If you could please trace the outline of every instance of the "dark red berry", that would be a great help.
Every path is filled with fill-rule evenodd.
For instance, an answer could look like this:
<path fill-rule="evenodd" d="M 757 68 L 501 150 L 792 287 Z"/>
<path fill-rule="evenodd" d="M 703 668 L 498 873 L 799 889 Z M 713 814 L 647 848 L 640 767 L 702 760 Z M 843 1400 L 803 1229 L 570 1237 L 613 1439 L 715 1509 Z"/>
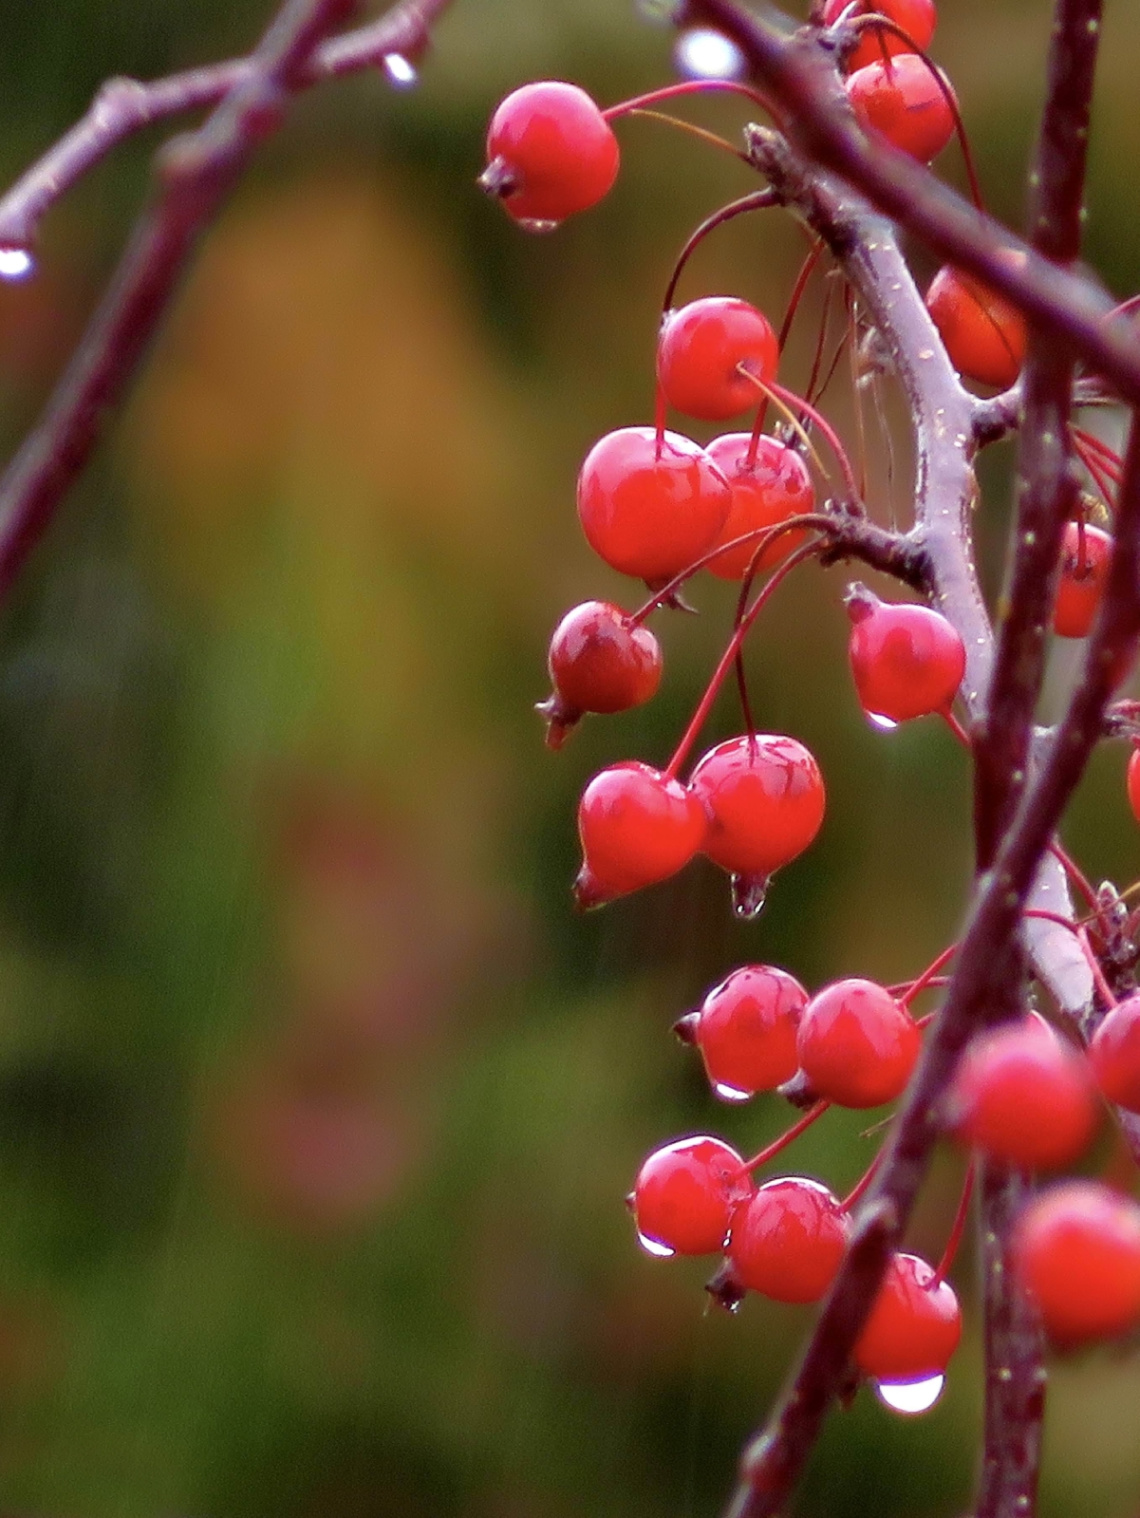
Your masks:
<path fill-rule="evenodd" d="M 1084 1055 L 1059 1037 L 1040 1018 L 1031 1018 L 981 1034 L 970 1043 L 961 1060 L 945 1105 L 947 1125 L 957 1138 L 1003 1164 L 1025 1170 L 1054 1170 L 1075 1163 L 1091 1143 L 1099 1117 L 1092 1072 Z"/>
<path fill-rule="evenodd" d="M 854 585 L 847 595 L 847 609 L 853 625 L 849 645 L 850 662 L 861 704 L 871 719 L 889 726 L 917 717 L 949 710 L 965 672 L 966 654 L 961 637 L 946 618 L 928 607 L 910 603 L 885 603 L 862 585 Z"/>
<path fill-rule="evenodd" d="M 677 1140 L 650 1154 L 641 1167 L 630 1199 L 641 1243 L 651 1253 L 659 1255 L 698 1255 L 716 1252 L 724 1246 L 735 1208 L 752 1194 L 753 1184 L 740 1155 L 723 1141 L 711 1136 L 696 1136 Z"/>
<path fill-rule="evenodd" d="M 1021 369 L 1027 344 L 1027 325 L 1019 310 L 975 278 L 945 265 L 935 276 L 927 291 L 926 304 L 954 366 L 963 377 L 988 385 L 1004 388 L 1012 385 Z"/>
<path fill-rule="evenodd" d="M 871 1108 L 892 1100 L 904 1090 L 920 1050 L 920 1032 L 903 1007 L 882 987 L 865 979 L 849 978 L 828 985 L 811 998 L 801 1018 L 797 1038 L 799 1063 L 808 1083 L 819 1096 L 850 1108 Z"/>
<path fill-rule="evenodd" d="M 736 297 L 717 296 L 701 298 L 665 316 L 658 343 L 657 376 L 669 404 L 686 415 L 706 420 L 723 420 L 755 407 L 764 394 L 749 377 L 750 373 L 766 383 L 775 378 L 779 355 L 777 338 L 765 315 L 747 302 Z"/>
<path fill-rule="evenodd" d="M 732 502 L 727 519 L 714 540 L 712 547 L 814 510 L 815 491 L 808 468 L 799 452 L 769 435 L 759 437 L 754 462 L 748 463 L 752 435 L 745 433 L 729 433 L 714 439 L 707 447 L 708 454 L 726 477 L 732 492 Z M 782 533 L 757 556 L 758 538 L 714 558 L 708 566 L 711 573 L 725 579 L 741 580 L 754 560 L 757 571 L 772 569 L 806 538 L 806 528 Z"/>
<path fill-rule="evenodd" d="M 1126 791 L 1130 808 L 1135 819 L 1140 823 L 1140 748 L 1134 748 L 1128 763 L 1126 777 Z"/>
<path fill-rule="evenodd" d="M 662 665 L 660 645 L 647 627 L 632 624 L 628 615 L 610 602 L 590 601 L 573 608 L 560 622 L 551 639 L 547 663 L 555 694 L 537 707 L 548 721 L 547 743 L 553 748 L 559 748 L 568 729 L 585 713 L 615 713 L 643 704 L 655 694 L 661 679 Z"/>
<path fill-rule="evenodd" d="M 875 1302 L 854 1350 L 854 1361 L 865 1375 L 889 1383 L 905 1383 L 923 1380 L 943 1373 L 961 1338 L 961 1313 L 955 1293 L 945 1280 L 934 1285 L 935 1270 L 924 1260 L 911 1254 L 893 1254 Z"/>
<path fill-rule="evenodd" d="M 936 22 L 936 11 L 932 0 L 874 0 L 863 0 L 854 8 L 853 15 L 876 12 L 895 22 L 912 38 L 917 47 L 926 50 L 932 39 Z M 867 29 L 846 64 L 851 71 L 882 59 L 884 48 L 890 56 L 913 51 L 902 39 L 886 29 Z M 845 11 L 851 9 L 851 0 L 827 0 L 822 18 L 824 25 L 833 25 Z"/>
<path fill-rule="evenodd" d="M 733 1216 L 727 1254 L 733 1278 L 741 1286 L 781 1302 L 806 1303 L 818 1300 L 830 1286 L 844 1254 L 850 1220 L 835 1196 L 820 1182 L 800 1177 L 784 1177 L 765 1182 Z"/>
<path fill-rule="evenodd" d="M 1016 1221 L 1011 1240 L 1011 1257 L 1016 1276 L 1037 1302 L 1046 1331 L 1057 1344 L 1070 1348 L 1092 1340 L 1116 1338 L 1140 1325 L 1140 1206 L 1093 1180 L 1072 1180 L 1032 1198 Z"/>
<path fill-rule="evenodd" d="M 589 208 L 606 195 L 617 177 L 620 154 L 615 136 L 596 103 L 580 87 L 560 81 L 540 81 L 523 86 L 506 97 L 494 113 L 488 131 L 486 147 L 488 166 L 479 183 L 490 193 L 497 195 L 510 215 L 521 224 L 544 230 L 573 213 Z"/>
<path fill-rule="evenodd" d="M 686 1032 L 700 1050 L 709 1079 L 718 1094 L 732 1100 L 775 1089 L 793 1076 L 798 1068 L 796 1041 L 798 1023 L 808 998 L 805 990 L 790 974 L 773 966 L 753 965 L 738 969 L 707 994 Z"/>
<path fill-rule="evenodd" d="M 686 437 L 666 431 L 659 447 L 653 427 L 629 427 L 609 433 L 595 444 L 581 467 L 577 489 L 578 514 L 588 542 L 601 558 L 615 569 L 660 585 L 700 558 L 711 547 L 729 513 L 733 498 L 726 479 L 702 448 Z"/>
<path fill-rule="evenodd" d="M 630 761 L 602 770 L 588 785 L 579 803 L 578 824 L 584 861 L 574 886 L 578 906 L 588 908 L 665 879 L 680 869 L 701 849 L 708 823 L 699 801 L 685 786 L 643 763 Z"/>
<path fill-rule="evenodd" d="M 946 146 L 955 131 L 954 114 L 931 71 L 918 55 L 903 53 L 886 63 L 880 59 L 872 62 L 849 76 L 846 82 L 847 93 L 856 115 L 864 126 L 884 136 L 896 147 L 922 162 L 929 162 Z"/>
<path fill-rule="evenodd" d="M 1098 1086 L 1109 1100 L 1130 1111 L 1140 1112 L 1140 993 L 1134 993 L 1109 1011 L 1101 1022 L 1089 1046 L 1088 1057 Z"/>
<path fill-rule="evenodd" d="M 1106 533 L 1094 527 L 1071 522 L 1066 525 L 1062 546 L 1060 578 L 1053 613 L 1054 632 L 1063 637 L 1082 638 L 1088 635 L 1101 599 L 1111 560 L 1112 538 Z"/>

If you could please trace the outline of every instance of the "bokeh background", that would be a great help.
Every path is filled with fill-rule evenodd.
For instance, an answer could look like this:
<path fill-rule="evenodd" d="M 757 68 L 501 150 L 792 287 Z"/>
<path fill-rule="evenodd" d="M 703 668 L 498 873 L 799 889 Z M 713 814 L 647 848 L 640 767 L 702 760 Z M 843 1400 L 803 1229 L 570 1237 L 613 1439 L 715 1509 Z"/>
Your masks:
<path fill-rule="evenodd" d="M 668 677 L 651 708 L 583 726 L 561 755 L 546 753 L 531 705 L 545 694 L 544 646 L 560 613 L 585 596 L 637 597 L 579 541 L 572 488 L 579 459 L 600 432 L 650 416 L 655 317 L 672 259 L 695 221 L 751 184 L 742 166 L 652 122 L 623 124 L 623 178 L 605 205 L 549 238 L 526 237 L 474 190 L 488 112 L 527 77 L 572 77 L 608 103 L 671 77 L 671 39 L 622 0 L 456 0 L 416 89 L 398 94 L 376 73 L 303 100 L 212 232 L 124 412 L 4 610 L 0 653 L 0 1507 L 39 1518 L 634 1518 L 693 1518 L 718 1511 L 740 1444 L 783 1378 L 808 1317 L 751 1300 L 737 1319 L 705 1312 L 702 1262 L 656 1262 L 638 1251 L 621 1200 L 645 1151 L 679 1133 L 712 1129 L 751 1151 L 786 1124 L 778 1101 L 719 1106 L 669 1025 L 729 968 L 752 959 L 784 964 L 811 987 L 840 974 L 911 977 L 956 933 L 968 874 L 968 780 L 962 755 L 935 722 L 881 735 L 865 725 L 844 667 L 843 570 L 801 572 L 761 625 L 748 661 L 760 724 L 810 743 L 829 782 L 830 816 L 815 848 L 780 877 L 759 922 L 732 921 L 724 878 L 707 865 L 582 920 L 570 911 L 576 796 L 593 770 L 622 756 L 664 762 L 727 632 L 731 590 L 698 586 L 699 618 L 661 618 Z M 48 8 L 1 0 L 0 168 L 6 181 L 72 121 L 107 74 L 150 76 L 247 48 L 266 18 L 263 0 L 62 0 Z M 11 446 L 33 419 L 111 268 L 145 187 L 154 134 L 122 149 L 48 218 L 35 279 L 0 288 L 0 431 Z M 979 1340 L 972 1310 L 966 1340 L 936 1411 L 906 1422 L 864 1393 L 831 1424 L 795 1510 L 802 1515 L 955 1515 L 968 1502 L 979 1425 Z M 957 85 L 993 208 L 1017 219 L 1048 30 L 1044 0 L 944 0 L 935 51 Z M 1116 1351 L 1058 1366 L 1048 1424 L 1046 1514 L 1135 1513 L 1140 1487 L 1140 1358 Z M 1140 10 L 1110 3 L 1093 153 L 1088 252 L 1121 295 L 1140 284 L 1135 184 Z M 696 257 L 681 293 L 734 291 L 779 312 L 805 244 L 796 225 L 771 213 L 727 227 Z M 1091 875 L 1131 881 L 1140 862 L 1117 750 L 1098 759 L 1067 833 Z M 902 413 L 886 388 L 864 394 L 876 511 L 906 518 L 908 467 Z M 875 1152 L 866 1114 L 834 1117 L 800 1142 L 793 1164 L 844 1188 Z M 961 1161 L 940 1155 L 911 1235 L 936 1256 L 955 1204 Z M 1009 458 L 995 452 L 977 522 L 988 585 L 999 584 Z M 733 134 L 740 107 L 699 102 L 688 116 Z M 803 382 L 817 292 L 785 373 Z M 833 414 L 853 437 L 849 373 L 839 371 Z M 726 694 L 708 736 L 739 728 Z M 876 407 L 897 439 L 889 472 Z M 955 1280 L 973 1301 L 968 1253 Z M 1060 655 L 1050 701 L 1072 671 Z"/>

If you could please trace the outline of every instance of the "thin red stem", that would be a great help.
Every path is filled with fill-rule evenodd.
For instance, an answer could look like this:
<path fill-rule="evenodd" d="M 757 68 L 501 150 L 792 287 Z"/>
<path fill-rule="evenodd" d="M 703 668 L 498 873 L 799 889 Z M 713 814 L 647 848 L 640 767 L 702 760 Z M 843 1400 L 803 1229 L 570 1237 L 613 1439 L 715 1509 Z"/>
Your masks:
<path fill-rule="evenodd" d="M 738 216 L 752 211 L 770 208 L 779 203 L 772 190 L 761 190 L 749 194 L 721 208 L 703 221 L 689 237 L 678 256 L 669 281 L 662 304 L 663 314 L 671 309 L 679 279 L 692 255 L 710 233 Z"/>
<path fill-rule="evenodd" d="M 972 747 L 972 739 L 951 708 L 946 708 L 940 714 L 953 735 L 962 746 L 968 750 Z"/>
<path fill-rule="evenodd" d="M 1060 914 L 1041 909 L 1029 908 L 1022 913 L 1024 917 L 1052 922 L 1069 930 L 1076 938 L 1099 993 L 1109 1007 L 1117 1006 L 1117 999 L 1106 979 L 1098 960 L 1092 950 L 1084 927 Z"/>
<path fill-rule="evenodd" d="M 1100 917 L 1100 903 L 1095 891 L 1079 866 L 1055 837 L 1048 846 L 1049 850 L 1062 866 L 1071 882 L 1078 890 L 1090 907 L 1094 916 Z"/>
<path fill-rule="evenodd" d="M 934 1292 L 945 1278 L 953 1264 L 964 1233 L 975 1183 L 976 1169 L 975 1161 L 971 1160 L 966 1171 L 959 1203 L 942 1257 L 926 1289 Z"/>
<path fill-rule="evenodd" d="M 887 1147 L 884 1143 L 863 1175 L 840 1204 L 844 1211 L 850 1212 L 858 1203 L 871 1185 L 887 1151 Z"/>
<path fill-rule="evenodd" d="M 768 381 L 767 386 L 778 399 L 790 406 L 799 409 L 819 430 L 824 437 L 837 461 L 852 500 L 860 500 L 861 496 L 850 460 L 844 447 L 833 427 L 816 407 L 803 397 L 773 381 Z M 752 377 L 758 385 L 763 383 Z"/>
<path fill-rule="evenodd" d="M 899 999 L 901 1005 L 908 1008 L 912 1000 L 930 985 L 958 951 L 958 944 L 954 943 L 944 950 L 938 956 L 916 980 L 910 983 L 910 987 Z"/>
<path fill-rule="evenodd" d="M 684 96 L 713 93 L 731 93 L 744 96 L 774 117 L 773 109 L 764 95 L 752 86 L 740 81 L 717 79 L 698 79 L 678 82 L 629 99 L 607 108 L 601 112 L 604 119 L 611 122 L 630 112 Z"/>
<path fill-rule="evenodd" d="M 821 1099 L 808 1109 L 802 1117 L 780 1136 L 754 1156 L 743 1163 L 743 1169 L 750 1172 L 759 1168 L 773 1159 L 816 1122 L 832 1106 L 829 1100 Z"/>

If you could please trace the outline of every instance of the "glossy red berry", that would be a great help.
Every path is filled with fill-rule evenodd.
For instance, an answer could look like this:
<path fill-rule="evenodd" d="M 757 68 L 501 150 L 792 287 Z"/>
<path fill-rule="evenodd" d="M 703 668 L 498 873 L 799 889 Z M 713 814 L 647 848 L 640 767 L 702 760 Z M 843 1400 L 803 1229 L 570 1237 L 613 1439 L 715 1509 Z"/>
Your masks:
<path fill-rule="evenodd" d="M 1110 564 L 1112 545 L 1111 536 L 1094 527 L 1071 522 L 1066 525 L 1062 546 L 1060 578 L 1053 613 L 1054 632 L 1063 637 L 1082 638 L 1088 635 L 1101 599 Z"/>
<path fill-rule="evenodd" d="M 1126 775 L 1126 792 L 1130 808 L 1135 819 L 1140 823 L 1140 748 L 1134 748 L 1129 759 Z"/>
<path fill-rule="evenodd" d="M 555 694 L 537 707 L 548 721 L 547 743 L 553 748 L 559 748 L 568 729 L 585 713 L 615 713 L 643 704 L 655 694 L 661 680 L 662 660 L 659 642 L 647 627 L 632 624 L 628 615 L 610 602 L 589 601 L 570 610 L 553 632 L 547 663 Z"/>
<path fill-rule="evenodd" d="M 602 770 L 588 785 L 579 803 L 578 824 L 584 859 L 574 887 L 577 904 L 585 909 L 665 879 L 683 867 L 702 847 L 708 823 L 699 801 L 685 786 L 643 763 L 631 761 Z"/>
<path fill-rule="evenodd" d="M 929 162 L 947 145 L 955 130 L 953 112 L 931 71 L 918 55 L 903 53 L 886 63 L 880 59 L 859 69 L 847 78 L 846 89 L 856 116 L 865 127 L 883 135 L 896 147 L 922 162 Z"/>
<path fill-rule="evenodd" d="M 1052 1170 L 1074 1164 L 1090 1145 L 1100 1116 L 1092 1073 L 1085 1055 L 1056 1035 L 1042 1020 L 1034 1018 L 994 1029 L 975 1038 L 964 1052 L 947 1099 L 945 1121 L 957 1138 L 1003 1164 L 1023 1170 Z"/>
<path fill-rule="evenodd" d="M 618 176 L 619 151 L 615 136 L 596 103 L 580 87 L 560 81 L 540 81 L 523 86 L 506 97 L 495 111 L 489 126 L 486 145 L 488 167 L 479 181 L 482 187 L 499 198 L 514 220 L 535 230 L 546 230 L 571 214 L 589 208 L 605 196 Z"/>
<path fill-rule="evenodd" d="M 1011 1257 L 1016 1276 L 1037 1302 L 1047 1334 L 1059 1345 L 1073 1347 L 1093 1340 L 1115 1338 L 1140 1324 L 1140 1206 L 1094 1181 L 1073 1180 L 1052 1188 L 1031 1200 L 1015 1223 L 1011 1239 Z"/>
<path fill-rule="evenodd" d="M 909 34 L 916 46 L 924 50 L 929 47 L 935 29 L 936 12 L 933 0 L 880 0 L 863 0 L 854 10 L 853 14 L 876 12 L 893 21 Z M 886 29 L 867 28 L 847 62 L 848 70 L 856 70 L 882 58 L 884 48 L 892 57 L 912 50 L 906 42 Z M 823 24 L 832 26 L 850 6 L 851 0 L 828 0 L 823 12 Z"/>
<path fill-rule="evenodd" d="M 959 1342 L 961 1334 L 961 1312 L 954 1291 L 945 1280 L 934 1285 L 935 1270 L 924 1260 L 911 1254 L 893 1254 L 875 1302 L 854 1350 L 854 1362 L 865 1375 L 886 1383 L 905 1383 L 923 1380 L 943 1373 Z"/>
<path fill-rule="evenodd" d="M 657 378 L 670 405 L 687 415 L 706 420 L 724 420 L 755 407 L 764 394 L 749 377 L 750 373 L 766 383 L 775 378 L 779 355 L 777 338 L 766 316 L 746 301 L 736 297 L 716 296 L 702 298 L 664 316 L 657 352 Z"/>
<path fill-rule="evenodd" d="M 801 1018 L 797 1038 L 799 1064 L 809 1084 L 818 1095 L 848 1108 L 871 1108 L 889 1101 L 901 1094 L 908 1081 L 920 1049 L 920 1032 L 904 1008 L 882 987 L 865 979 L 849 978 L 828 985 L 811 998 Z"/>
<path fill-rule="evenodd" d="M 761 1091 L 774 1090 L 794 1075 L 798 1067 L 796 1040 L 798 1024 L 808 999 L 805 989 L 788 973 L 773 966 L 749 965 L 735 971 L 708 993 L 699 1009 L 681 1020 L 676 1030 L 699 1048 L 710 1081 L 717 1094 L 728 1100 L 739 1100 Z"/>
<path fill-rule="evenodd" d="M 812 511 L 815 503 L 815 492 L 810 473 L 800 453 L 771 436 L 760 436 L 753 463 L 747 462 L 752 440 L 750 433 L 733 433 L 714 438 L 706 450 L 726 478 L 732 491 L 732 503 L 726 520 L 711 547 Z M 709 571 L 720 578 L 738 580 L 744 576 L 756 555 L 758 538 L 718 556 L 709 563 Z M 807 537 L 806 528 L 783 533 L 762 551 L 756 561 L 756 570 L 772 569 Z"/>
<path fill-rule="evenodd" d="M 800 1177 L 784 1177 L 765 1182 L 733 1216 L 727 1254 L 733 1280 L 738 1285 L 784 1303 L 816 1302 L 829 1288 L 844 1254 L 850 1221 L 836 1197 L 820 1182 Z"/>
<path fill-rule="evenodd" d="M 1132 1112 L 1140 1112 L 1140 993 L 1134 993 L 1109 1010 L 1101 1022 L 1088 1048 L 1088 1059 L 1099 1088 L 1109 1100 Z"/>
<path fill-rule="evenodd" d="M 679 1139 L 650 1154 L 640 1168 L 630 1200 L 640 1240 L 649 1253 L 660 1255 L 698 1255 L 716 1252 L 724 1246 L 735 1209 L 752 1195 L 753 1184 L 740 1155 L 723 1141 L 708 1135 Z"/>
<path fill-rule="evenodd" d="M 962 639 L 947 619 L 928 607 L 911 603 L 886 603 L 858 583 L 848 592 L 847 611 L 853 625 L 848 648 L 851 666 L 862 707 L 873 720 L 885 726 L 949 709 L 957 693 L 965 671 L 966 656 Z"/>
<path fill-rule="evenodd" d="M 729 513 L 733 499 L 727 481 L 703 448 L 684 436 L 666 431 L 660 449 L 653 427 L 629 427 L 610 432 L 595 444 L 581 467 L 577 489 L 578 514 L 588 542 L 601 558 L 615 569 L 659 586 L 699 559 L 712 545 Z"/>
<path fill-rule="evenodd" d="M 926 295 L 926 305 L 954 366 L 963 377 L 988 385 L 1004 388 L 1013 384 L 1022 368 L 1027 342 L 1027 325 L 1019 310 L 974 277 L 945 265 L 933 278 Z"/>

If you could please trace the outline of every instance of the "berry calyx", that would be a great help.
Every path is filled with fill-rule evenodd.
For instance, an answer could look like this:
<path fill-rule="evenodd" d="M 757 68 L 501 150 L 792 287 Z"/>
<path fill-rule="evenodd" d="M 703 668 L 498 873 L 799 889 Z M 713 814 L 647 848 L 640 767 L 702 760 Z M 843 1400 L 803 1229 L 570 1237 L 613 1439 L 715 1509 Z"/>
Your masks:
<path fill-rule="evenodd" d="M 603 770 L 587 785 L 578 808 L 578 825 L 584 860 L 574 886 L 575 901 L 580 908 L 588 908 L 663 880 L 681 869 L 701 848 L 707 829 L 707 818 L 699 801 L 685 786 L 643 763 L 632 760 Z"/>
<path fill-rule="evenodd" d="M 497 196 L 515 221 L 534 230 L 548 230 L 569 215 L 588 208 L 604 197 L 616 180 L 620 159 L 617 140 L 598 106 L 587 93 L 575 85 L 559 81 L 541 81 L 525 85 L 508 95 L 497 108 L 489 125 L 486 144 L 488 166 L 478 183 L 489 193 Z"/>
<path fill-rule="evenodd" d="M 814 1094 L 840 1105 L 858 1109 L 878 1106 L 897 1097 L 905 1088 L 921 1047 L 920 1031 L 902 1006 L 881 985 L 860 978 L 847 978 L 826 986 L 811 998 L 801 1018 L 796 1040 L 800 1067 Z"/>
<path fill-rule="evenodd" d="M 1099 1088 L 1109 1100 L 1131 1112 L 1140 1112 L 1140 993 L 1135 993 L 1111 1008 L 1101 1022 L 1089 1045 L 1088 1059 Z"/>
<path fill-rule="evenodd" d="M 928 607 L 911 603 L 885 603 L 859 583 L 849 589 L 846 604 L 853 625 L 849 645 L 850 662 L 861 705 L 874 722 L 889 726 L 924 715 L 949 711 L 958 690 L 966 668 L 965 648 L 959 633 L 945 617 Z"/>
<path fill-rule="evenodd" d="M 1061 1347 L 1072 1347 L 1095 1340 L 1115 1338 L 1140 1324 L 1140 1206 L 1095 1181 L 1075 1180 L 1058 1185 L 1031 1200 L 1016 1221 L 1011 1238 L 1012 1265 L 1019 1280 L 1036 1302 L 1049 1337 Z"/>
<path fill-rule="evenodd" d="M 778 341 L 769 320 L 751 304 L 736 297 L 716 296 L 700 298 L 664 316 L 657 351 L 657 378 L 669 404 L 686 415 L 706 420 L 723 420 L 753 408 L 763 394 L 748 376 L 752 375 L 767 384 L 775 377 L 779 355 Z"/>
<path fill-rule="evenodd" d="M 645 579 L 655 589 L 705 555 L 720 531 L 731 509 L 732 497 L 727 481 L 703 448 L 684 436 L 666 430 L 660 439 L 652 427 L 628 427 L 608 433 L 593 446 L 582 465 L 577 486 L 578 513 L 587 541 L 603 560 L 618 571 Z"/>
<path fill-rule="evenodd" d="M 695 1136 L 675 1141 L 651 1153 L 641 1166 L 630 1199 L 641 1244 L 653 1255 L 698 1255 L 716 1252 L 724 1246 L 735 1209 L 752 1195 L 753 1185 L 740 1155 L 722 1140 L 709 1136 Z"/>
<path fill-rule="evenodd" d="M 1098 608 L 1109 569 L 1112 549 L 1112 538 L 1106 533 L 1092 526 L 1069 522 L 1066 526 L 1062 543 L 1060 576 L 1053 613 L 1053 629 L 1059 636 L 1081 639 L 1089 634 Z"/>
<path fill-rule="evenodd" d="M 547 741 L 549 747 L 559 749 L 569 729 L 587 712 L 610 714 L 640 705 L 653 697 L 661 680 L 662 658 L 659 643 L 649 628 L 633 624 L 627 614 L 610 602 L 588 601 L 572 609 L 556 627 L 550 645 L 547 663 L 555 694 L 536 707 L 548 722 Z"/>
<path fill-rule="evenodd" d="M 1034 1017 L 984 1033 L 972 1041 L 962 1057 L 946 1102 L 947 1125 L 961 1142 L 975 1147 L 999 1162 L 1025 1171 L 1059 1169 L 1077 1161 L 1092 1141 L 1099 1115 L 1092 1073 L 1084 1055 L 1061 1039 L 1040 1019 Z"/>
<path fill-rule="evenodd" d="M 961 375 L 977 382 L 1003 388 L 1012 385 L 1021 369 L 1027 344 L 1027 325 L 1020 311 L 976 278 L 945 265 L 935 276 L 927 290 L 926 305 L 952 362 Z"/>
<path fill-rule="evenodd" d="M 1140 748 L 1134 748 L 1129 760 L 1126 775 L 1126 792 L 1130 808 L 1135 819 L 1140 823 Z"/>
<path fill-rule="evenodd" d="M 936 12 L 933 0 L 863 0 L 854 8 L 853 15 L 876 13 L 883 15 L 907 32 L 920 49 L 928 48 L 935 30 Z M 848 70 L 856 70 L 882 58 L 884 50 L 892 56 L 913 51 L 904 40 L 885 28 L 867 28 L 847 61 Z M 823 25 L 832 26 L 850 6 L 850 0 L 828 0 L 823 13 Z"/>
<path fill-rule="evenodd" d="M 788 973 L 774 966 L 750 965 L 736 970 L 707 994 L 699 1009 L 682 1020 L 677 1030 L 699 1049 L 711 1084 L 718 1095 L 736 1101 L 761 1091 L 774 1090 L 794 1075 L 798 1066 L 796 1039 L 798 1024 L 808 999 L 805 989 Z"/>
<path fill-rule="evenodd" d="M 932 71 L 917 54 L 903 53 L 887 62 L 879 59 L 851 74 L 844 85 L 855 113 L 863 126 L 884 136 L 896 147 L 922 162 L 930 162 L 947 145 L 955 130 L 954 113 Z"/>
<path fill-rule="evenodd" d="M 889 1383 L 916 1382 L 943 1373 L 961 1338 L 961 1313 L 955 1292 L 945 1280 L 935 1283 L 936 1273 L 932 1265 L 912 1254 L 896 1253 L 892 1258 L 870 1314 L 854 1349 L 854 1362 L 865 1375 Z"/>
<path fill-rule="evenodd" d="M 843 1256 L 849 1229 L 849 1218 L 838 1199 L 821 1183 L 804 1177 L 783 1177 L 766 1182 L 734 1213 L 727 1252 L 732 1278 L 740 1286 L 785 1303 L 807 1303 L 819 1300 L 831 1284 Z"/>
<path fill-rule="evenodd" d="M 752 438 L 750 433 L 729 433 L 710 441 L 706 451 L 728 481 L 732 494 L 730 512 L 710 548 L 814 510 L 815 492 L 809 471 L 799 451 L 766 434 L 758 439 L 755 454 L 750 463 Z M 756 555 L 756 541 L 742 544 L 717 556 L 707 564 L 711 573 L 723 579 L 740 580 L 755 559 L 758 572 L 775 567 L 807 537 L 806 529 L 785 532 Z"/>

